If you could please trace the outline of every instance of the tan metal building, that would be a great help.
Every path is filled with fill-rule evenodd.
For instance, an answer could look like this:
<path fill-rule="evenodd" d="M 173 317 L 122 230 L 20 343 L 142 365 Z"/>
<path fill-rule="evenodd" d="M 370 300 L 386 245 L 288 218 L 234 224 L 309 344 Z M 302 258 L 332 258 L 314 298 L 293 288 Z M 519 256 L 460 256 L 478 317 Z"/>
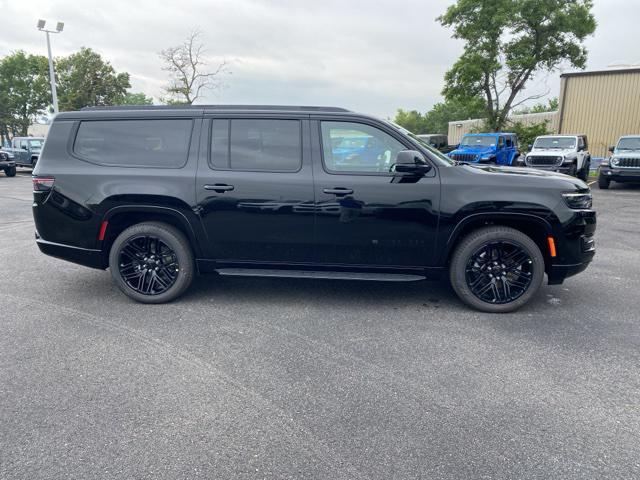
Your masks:
<path fill-rule="evenodd" d="M 584 133 L 588 136 L 590 153 L 595 157 L 604 157 L 608 155 L 608 146 L 615 144 L 621 135 L 640 135 L 640 68 L 601 70 L 598 71 L 561 74 L 561 88 L 559 102 L 558 134 Z"/>

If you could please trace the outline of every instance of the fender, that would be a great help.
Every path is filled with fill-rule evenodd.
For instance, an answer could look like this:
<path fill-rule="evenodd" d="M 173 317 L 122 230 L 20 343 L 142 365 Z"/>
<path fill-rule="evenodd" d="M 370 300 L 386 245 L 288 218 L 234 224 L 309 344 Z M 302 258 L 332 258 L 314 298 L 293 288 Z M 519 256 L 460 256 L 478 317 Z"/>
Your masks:
<path fill-rule="evenodd" d="M 202 257 L 203 253 L 203 249 L 197 238 L 203 238 L 200 223 L 191 219 L 183 212 L 176 208 L 167 206 L 163 206 L 140 204 L 126 204 L 113 207 L 106 211 L 102 218 L 101 222 L 108 221 L 116 215 L 123 213 L 155 213 L 169 215 L 176 219 L 184 228 L 190 241 L 194 247 L 194 254 L 196 258 Z"/>
<path fill-rule="evenodd" d="M 539 216 L 527 213 L 513 212 L 482 212 L 467 215 L 463 218 L 454 226 L 449 235 L 444 249 L 442 249 L 439 265 L 444 265 L 461 233 L 469 224 L 482 221 L 503 220 L 516 220 L 521 221 L 534 222 L 540 225 L 546 235 L 553 235 L 553 227 L 549 221 Z"/>

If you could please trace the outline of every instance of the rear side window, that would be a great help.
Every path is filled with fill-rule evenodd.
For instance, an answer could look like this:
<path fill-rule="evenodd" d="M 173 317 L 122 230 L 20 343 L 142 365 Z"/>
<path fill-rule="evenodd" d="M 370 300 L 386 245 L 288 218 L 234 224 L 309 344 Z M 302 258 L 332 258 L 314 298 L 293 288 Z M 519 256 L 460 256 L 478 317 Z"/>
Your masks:
<path fill-rule="evenodd" d="M 84 121 L 80 123 L 74 145 L 74 153 L 84 159 L 94 163 L 111 166 L 135 166 L 169 168 L 179 168 L 186 165 L 193 122 L 191 119 L 154 119 L 152 120 L 122 120 Z"/>
<path fill-rule="evenodd" d="M 211 153 L 210 164 L 212 168 L 227 170 L 295 172 L 301 168 L 302 160 L 301 124 L 299 120 L 245 119 L 222 120 L 214 119 L 211 126 Z"/>

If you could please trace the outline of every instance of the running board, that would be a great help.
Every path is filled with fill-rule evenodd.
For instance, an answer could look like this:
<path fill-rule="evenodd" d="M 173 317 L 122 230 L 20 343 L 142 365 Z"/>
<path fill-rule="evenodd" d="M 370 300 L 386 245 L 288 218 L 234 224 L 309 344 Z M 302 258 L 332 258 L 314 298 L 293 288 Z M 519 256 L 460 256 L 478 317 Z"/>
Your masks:
<path fill-rule="evenodd" d="M 324 279 L 349 280 L 378 281 L 405 282 L 412 281 L 418 281 L 427 279 L 424 275 L 400 274 L 380 273 L 325 271 L 292 270 L 276 269 L 260 269 L 238 268 L 221 268 L 215 270 L 218 274 L 226 276 L 278 277 L 295 278 Z"/>

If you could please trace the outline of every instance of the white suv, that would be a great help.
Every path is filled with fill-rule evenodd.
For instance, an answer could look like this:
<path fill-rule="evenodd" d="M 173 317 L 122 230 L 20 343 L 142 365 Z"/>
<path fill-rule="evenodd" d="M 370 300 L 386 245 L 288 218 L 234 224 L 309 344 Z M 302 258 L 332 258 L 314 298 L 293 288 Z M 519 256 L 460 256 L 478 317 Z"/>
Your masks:
<path fill-rule="evenodd" d="M 525 166 L 534 168 L 555 171 L 574 176 L 586 181 L 589 174 L 591 156 L 588 150 L 587 135 L 547 135 L 537 137 L 530 152 L 525 156 Z"/>

